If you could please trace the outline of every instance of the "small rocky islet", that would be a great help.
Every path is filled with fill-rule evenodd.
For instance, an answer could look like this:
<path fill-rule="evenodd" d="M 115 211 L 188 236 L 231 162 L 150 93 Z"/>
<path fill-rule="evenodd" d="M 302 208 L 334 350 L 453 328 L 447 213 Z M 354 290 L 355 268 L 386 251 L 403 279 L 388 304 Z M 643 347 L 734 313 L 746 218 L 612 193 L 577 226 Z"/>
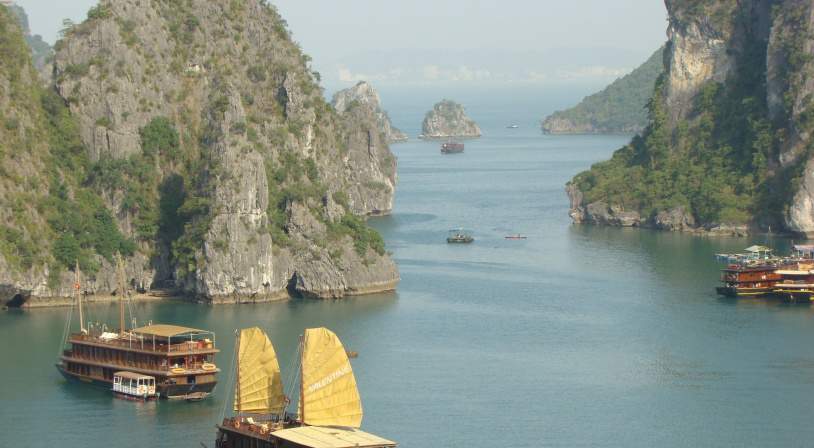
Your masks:
<path fill-rule="evenodd" d="M 434 105 L 432 109 L 426 114 L 422 124 L 422 138 L 427 139 L 470 138 L 477 138 L 482 135 L 481 128 L 467 115 L 463 106 L 451 100 L 445 99 Z"/>

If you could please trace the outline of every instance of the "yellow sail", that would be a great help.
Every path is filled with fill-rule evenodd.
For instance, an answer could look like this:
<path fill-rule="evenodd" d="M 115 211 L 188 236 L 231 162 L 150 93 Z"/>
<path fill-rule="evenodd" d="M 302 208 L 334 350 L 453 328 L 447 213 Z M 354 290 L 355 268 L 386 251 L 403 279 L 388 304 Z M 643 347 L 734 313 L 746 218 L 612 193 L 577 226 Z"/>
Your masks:
<path fill-rule="evenodd" d="M 302 386 L 299 411 L 304 424 L 315 426 L 339 426 L 360 428 L 363 415 L 361 401 L 348 356 L 338 337 L 325 327 L 315 329 L 307 329 L 304 336 L 302 364 Z"/>
<path fill-rule="evenodd" d="M 268 337 L 260 328 L 255 327 L 241 330 L 239 341 L 234 410 L 242 413 L 265 414 L 281 414 L 286 405 L 283 390 L 280 369 L 274 348 Z"/>

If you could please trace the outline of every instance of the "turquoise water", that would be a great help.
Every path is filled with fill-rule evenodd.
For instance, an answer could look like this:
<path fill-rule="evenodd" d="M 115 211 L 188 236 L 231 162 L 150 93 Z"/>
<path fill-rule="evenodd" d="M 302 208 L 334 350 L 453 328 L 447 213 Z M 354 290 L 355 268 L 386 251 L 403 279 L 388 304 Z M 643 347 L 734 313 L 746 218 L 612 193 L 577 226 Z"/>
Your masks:
<path fill-rule="evenodd" d="M 753 300 L 733 301 L 714 296 L 718 275 L 713 253 L 740 249 L 755 241 L 785 248 L 788 240 L 717 239 L 635 230 L 570 226 L 563 183 L 625 142 L 626 137 L 543 137 L 533 125 L 538 116 L 519 100 L 515 118 L 507 118 L 514 106 L 470 107 L 487 136 L 467 143 L 465 154 L 441 156 L 436 143 L 414 141 L 393 147 L 399 159 L 399 188 L 394 215 L 374 221 L 400 265 L 402 280 L 398 293 L 331 302 L 295 301 L 268 305 L 208 307 L 183 303 L 137 304 L 138 316 L 217 331 L 221 368 L 231 364 L 234 328 L 258 325 L 266 329 L 275 343 L 285 373 L 290 373 L 298 336 L 305 327 L 325 325 L 335 330 L 350 349 L 361 353 L 354 365 L 366 412 L 364 428 L 400 442 L 402 447 L 672 446 L 809 446 L 814 435 L 810 420 L 814 412 L 814 312 L 811 307 Z M 212 445 L 228 392 L 225 373 L 213 398 L 199 403 L 162 402 L 141 404 L 114 399 L 105 391 L 65 382 L 54 370 L 66 309 L 0 312 L 0 426 L 3 436 L 0 446 L 123 447 Z M 446 230 L 460 226 L 474 230 L 475 244 L 463 246 L 445 244 Z M 89 310 L 98 319 L 116 320 L 115 308 L 104 304 Z M 414 114 L 393 114 L 397 124 L 414 133 Z M 510 242 L 502 237 L 518 232 L 530 239 Z M 516 130 L 504 129 L 513 120 L 524 126 Z"/>

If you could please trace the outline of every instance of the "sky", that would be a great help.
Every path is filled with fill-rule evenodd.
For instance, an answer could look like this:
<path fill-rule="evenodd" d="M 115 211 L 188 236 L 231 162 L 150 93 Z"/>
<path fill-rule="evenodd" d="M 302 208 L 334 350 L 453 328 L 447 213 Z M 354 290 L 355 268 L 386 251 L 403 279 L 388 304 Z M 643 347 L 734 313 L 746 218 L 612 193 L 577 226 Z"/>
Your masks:
<path fill-rule="evenodd" d="M 609 82 L 636 67 L 665 41 L 666 13 L 663 1 L 657 0 L 271 0 L 288 23 L 295 39 L 314 60 L 313 68 L 321 73 L 327 87 L 347 85 L 363 79 L 386 85 L 442 85 L 446 83 L 491 84 L 529 83 L 550 85 Z M 64 17 L 80 22 L 96 0 L 16 0 L 28 12 L 34 33 L 41 34 L 49 42 L 55 41 Z"/>

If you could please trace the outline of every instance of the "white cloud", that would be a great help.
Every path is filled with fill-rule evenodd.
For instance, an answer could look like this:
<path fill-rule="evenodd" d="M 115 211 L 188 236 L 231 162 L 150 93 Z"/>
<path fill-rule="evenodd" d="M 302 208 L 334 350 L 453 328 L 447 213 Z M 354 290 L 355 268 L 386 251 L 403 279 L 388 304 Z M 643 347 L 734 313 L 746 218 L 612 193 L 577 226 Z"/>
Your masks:
<path fill-rule="evenodd" d="M 577 79 L 600 78 L 617 78 L 626 74 L 632 70 L 628 68 L 619 68 L 603 66 L 586 66 L 568 70 L 557 70 L 557 76 L 561 79 Z"/>

